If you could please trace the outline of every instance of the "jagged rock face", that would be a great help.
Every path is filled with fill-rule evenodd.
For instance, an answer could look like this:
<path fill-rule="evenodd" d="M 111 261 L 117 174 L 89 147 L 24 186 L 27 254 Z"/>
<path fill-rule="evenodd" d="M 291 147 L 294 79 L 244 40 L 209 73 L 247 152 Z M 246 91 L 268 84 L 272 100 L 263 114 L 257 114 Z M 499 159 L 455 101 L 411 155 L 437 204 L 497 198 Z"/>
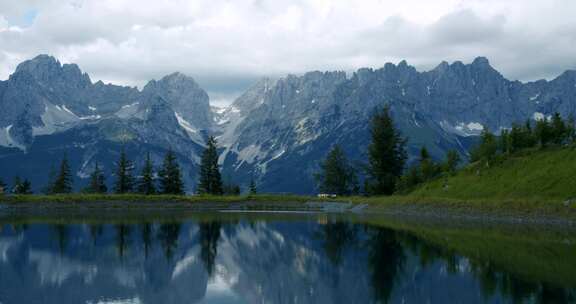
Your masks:
<path fill-rule="evenodd" d="M 419 72 L 404 61 L 396 65 L 388 63 L 379 69 L 360 69 L 349 77 L 343 72 L 312 72 L 299 76 L 288 76 L 279 80 L 263 79 L 250 88 L 228 108 L 211 110 L 207 93 L 191 78 L 180 73 L 171 74 L 157 81 L 150 81 L 141 92 L 134 88 L 106 85 L 101 82 L 92 84 L 89 77 L 73 64 L 62 65 L 52 57 L 40 56 L 21 64 L 10 78 L 0 84 L 0 147 L 1 164 L 10 168 L 3 177 L 8 180 L 17 172 L 46 175 L 49 167 L 46 158 L 40 156 L 45 149 L 65 148 L 68 153 L 79 153 L 78 176 L 85 176 L 99 154 L 109 162 L 102 164 L 110 168 L 122 144 L 133 144 L 133 158 L 140 158 L 148 151 L 153 151 L 159 162 L 166 148 L 174 149 L 186 164 L 188 191 L 193 191 L 196 169 L 206 135 L 215 134 L 222 151 L 220 159 L 225 176 L 244 186 L 253 178 L 257 180 L 260 191 L 310 193 L 315 191 L 313 176 L 318 169 L 318 163 L 335 144 L 339 144 L 353 162 L 366 162 L 370 119 L 376 108 L 389 106 L 398 127 L 408 139 L 407 150 L 412 161 L 422 146 L 426 146 L 434 158 L 440 159 L 451 148 L 465 155 L 484 125 L 496 133 L 516 122 L 547 117 L 557 111 L 566 117 L 576 112 L 576 71 L 568 71 L 554 80 L 525 83 L 507 80 L 482 57 L 469 64 L 444 62 L 431 71 Z M 17 165 L 36 156 L 26 171 Z M 14 154 L 14 147 L 28 154 Z"/>
<path fill-rule="evenodd" d="M 195 82 L 193 78 L 187 76 L 180 73 L 175 73 L 165 77 L 158 81 L 152 80 L 143 88 L 143 94 L 150 96 L 158 96 L 166 100 L 178 115 L 186 118 L 190 125 L 199 130 L 208 130 L 212 128 L 213 120 L 212 114 L 207 93 Z"/>
<path fill-rule="evenodd" d="M 29 125 L 35 128 L 34 134 L 47 134 L 63 130 L 76 125 L 83 120 L 97 119 L 102 116 L 116 112 L 123 106 L 132 102 L 139 97 L 140 93 L 136 89 L 110 85 L 105 85 L 100 82 L 93 85 L 88 75 L 80 70 L 76 64 L 62 64 L 52 57 L 41 55 L 33 59 L 21 63 L 7 81 L 3 82 L 0 92 L 0 106 L 3 110 L 0 114 L 0 127 L 5 127 L 13 124 L 26 110 Z M 23 146 L 27 146 L 30 142 L 18 142 Z"/>
<path fill-rule="evenodd" d="M 421 146 L 426 146 L 435 158 L 442 158 L 447 150 L 454 149 L 465 155 L 475 136 L 479 134 L 484 126 L 495 132 L 510 127 L 512 123 L 548 116 L 557 111 L 566 116 L 576 112 L 576 81 L 574 72 L 567 72 L 552 81 L 541 81 L 524 84 L 507 80 L 490 65 L 487 59 L 480 57 L 470 64 L 444 62 L 430 72 L 418 72 L 404 61 L 397 65 L 387 64 L 378 70 L 360 69 L 347 80 L 343 73 L 310 73 L 300 77 L 290 76 L 277 82 L 263 96 L 255 95 L 251 103 L 243 99 L 243 103 L 260 105 L 243 118 L 236 128 L 234 141 L 228 138 L 224 141 L 231 151 L 223 160 L 223 166 L 229 176 L 235 174 L 241 179 L 258 176 L 262 188 L 274 192 L 294 191 L 309 193 L 315 191 L 313 174 L 318 168 L 318 162 L 334 144 L 340 144 L 353 161 L 366 161 L 369 138 L 369 122 L 374 109 L 389 106 L 398 127 L 408 139 L 408 152 L 413 160 Z"/>

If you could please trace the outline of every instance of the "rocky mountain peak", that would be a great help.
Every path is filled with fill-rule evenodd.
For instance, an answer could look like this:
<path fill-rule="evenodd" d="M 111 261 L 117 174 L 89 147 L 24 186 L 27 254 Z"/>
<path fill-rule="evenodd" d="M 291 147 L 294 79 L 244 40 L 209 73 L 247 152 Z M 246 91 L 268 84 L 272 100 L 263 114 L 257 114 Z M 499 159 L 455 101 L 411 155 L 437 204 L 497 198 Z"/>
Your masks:
<path fill-rule="evenodd" d="M 257 82 L 253 85 L 244 93 L 235 100 L 232 106 L 237 109 L 243 114 L 247 114 L 258 107 L 264 103 L 266 98 L 266 94 L 272 89 L 276 82 L 269 78 L 262 78 Z"/>
<path fill-rule="evenodd" d="M 472 63 L 473 66 L 478 67 L 488 67 L 492 68 L 491 67 L 489 60 L 485 57 L 480 57 L 482 56 L 475 58 L 473 62 Z"/>
<path fill-rule="evenodd" d="M 18 65 L 13 76 L 25 73 L 31 76 L 42 85 L 64 85 L 82 88 L 92 85 L 89 75 L 82 72 L 76 64 L 66 64 L 62 65 L 58 60 L 51 56 L 47 55 L 40 55 L 32 59 L 25 61 Z"/>
<path fill-rule="evenodd" d="M 181 73 L 177 72 L 168 75 L 157 81 L 155 80 L 150 81 L 144 88 L 142 93 L 149 98 L 160 97 L 168 103 L 177 114 L 191 122 L 194 128 L 207 130 L 211 128 L 213 123 L 213 118 L 209 103 L 209 96 L 196 82 L 193 78 Z"/>

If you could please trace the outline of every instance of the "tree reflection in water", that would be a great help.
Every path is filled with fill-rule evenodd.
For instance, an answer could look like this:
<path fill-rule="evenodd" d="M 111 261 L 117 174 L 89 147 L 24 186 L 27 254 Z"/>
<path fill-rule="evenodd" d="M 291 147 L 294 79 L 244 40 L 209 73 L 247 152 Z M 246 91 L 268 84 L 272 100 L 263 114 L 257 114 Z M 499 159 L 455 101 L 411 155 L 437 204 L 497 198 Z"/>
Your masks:
<path fill-rule="evenodd" d="M 163 248 L 165 256 L 167 260 L 172 260 L 174 253 L 178 247 L 178 239 L 180 234 L 181 224 L 173 222 L 171 223 L 164 223 L 160 225 L 157 238 L 160 240 L 161 246 Z"/>
<path fill-rule="evenodd" d="M 199 235 L 201 250 L 200 257 L 204 264 L 206 270 L 209 276 L 213 275 L 215 267 L 215 261 L 217 254 L 217 250 L 218 242 L 220 237 L 221 223 L 214 221 L 204 222 L 199 223 Z"/>
<path fill-rule="evenodd" d="M 130 232 L 130 228 L 128 225 L 124 224 L 118 224 L 114 226 L 116 231 L 116 242 L 117 252 L 120 259 L 124 258 L 127 247 L 127 243 L 129 242 L 128 237 Z"/>
<path fill-rule="evenodd" d="M 400 243 L 395 232 L 391 230 L 383 228 L 369 228 L 367 231 L 369 235 L 368 240 L 368 262 L 375 302 L 380 303 L 388 303 L 390 299 L 394 286 L 404 267 L 406 257 L 403 248 Z"/>
<path fill-rule="evenodd" d="M 529 247 L 515 240 L 505 239 L 510 248 L 534 248 L 539 254 L 528 252 L 526 260 L 504 259 L 486 253 L 486 244 L 496 247 L 492 239 L 466 239 L 465 246 L 446 235 L 423 230 L 412 232 L 354 223 L 344 220 L 330 220 L 321 222 L 277 222 L 231 221 L 211 221 L 146 221 L 131 225 L 126 223 L 78 225 L 6 224 L 0 231 L 0 290 L 11 293 L 9 299 L 22 298 L 31 303 L 36 300 L 32 295 L 24 294 L 25 289 L 43 294 L 56 287 L 58 293 L 74 296 L 75 301 L 58 301 L 64 303 L 88 302 L 95 293 L 103 290 L 126 299 L 133 295 L 140 295 L 142 303 L 183 303 L 188 298 L 201 299 L 208 291 L 210 284 L 220 284 L 212 287 L 246 294 L 256 302 L 289 302 L 296 298 L 305 303 L 356 301 L 364 303 L 397 303 L 403 301 L 441 303 L 444 289 L 454 296 L 467 297 L 471 302 L 509 303 L 576 303 L 575 283 L 566 274 L 574 264 L 573 257 L 568 255 L 576 246 L 569 242 L 555 242 Z M 542 256 L 542 251 L 566 268 L 549 266 L 547 261 L 533 258 Z M 0 303 L 15 303 L 9 300 L 0 293 Z M 216 264 L 222 265 L 222 273 L 216 274 Z"/>

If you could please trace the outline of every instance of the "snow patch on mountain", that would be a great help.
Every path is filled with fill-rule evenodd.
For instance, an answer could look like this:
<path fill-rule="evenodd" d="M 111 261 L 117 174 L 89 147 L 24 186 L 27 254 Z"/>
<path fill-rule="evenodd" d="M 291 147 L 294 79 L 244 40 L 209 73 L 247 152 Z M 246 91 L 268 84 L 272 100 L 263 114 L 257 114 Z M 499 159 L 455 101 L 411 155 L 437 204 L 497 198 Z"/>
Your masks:
<path fill-rule="evenodd" d="M 189 134 L 194 134 L 198 133 L 198 130 L 193 127 L 189 122 L 182 117 L 179 113 L 175 112 L 175 115 L 178 121 L 179 125 L 185 129 Z"/>
<path fill-rule="evenodd" d="M 45 103 L 45 109 L 43 114 L 41 115 L 41 119 L 44 125 L 39 127 L 33 127 L 33 133 L 35 136 L 40 135 L 44 135 L 51 134 L 62 131 L 68 129 L 73 126 L 81 119 L 68 109 L 64 106 L 60 106 L 49 103 Z"/>
<path fill-rule="evenodd" d="M 537 121 L 542 120 L 546 119 L 544 114 L 539 112 L 535 112 L 533 115 L 533 119 Z"/>
<path fill-rule="evenodd" d="M 12 139 L 9 133 L 11 128 L 12 128 L 12 125 L 7 126 L 7 127 L 0 129 L 0 146 L 11 147 L 17 146 L 17 145 Z"/>
<path fill-rule="evenodd" d="M 464 122 L 460 122 L 453 126 L 449 122 L 445 121 L 441 121 L 440 124 L 441 128 L 446 132 L 456 134 L 460 136 L 466 137 L 473 136 L 477 136 L 484 130 L 484 126 L 478 122 L 470 122 L 466 123 Z"/>
<path fill-rule="evenodd" d="M 243 163 L 247 163 L 251 164 L 255 162 L 256 160 L 260 160 L 264 158 L 266 155 L 266 151 L 263 151 L 259 145 L 253 144 L 244 148 L 238 152 L 238 157 L 239 161 L 236 166 L 236 168 L 239 168 Z"/>
<path fill-rule="evenodd" d="M 140 105 L 139 101 L 134 103 L 122 106 L 121 109 L 116 112 L 115 115 L 116 116 L 120 118 L 127 118 L 132 117 L 139 111 L 138 106 Z"/>

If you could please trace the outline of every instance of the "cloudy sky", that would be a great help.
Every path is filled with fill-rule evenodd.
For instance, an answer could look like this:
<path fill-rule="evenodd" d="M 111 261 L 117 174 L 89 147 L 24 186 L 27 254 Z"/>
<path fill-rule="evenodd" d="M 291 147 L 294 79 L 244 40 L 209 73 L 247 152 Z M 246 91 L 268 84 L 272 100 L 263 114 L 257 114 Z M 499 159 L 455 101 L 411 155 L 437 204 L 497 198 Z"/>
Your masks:
<path fill-rule="evenodd" d="M 6 79 L 19 62 L 41 53 L 51 54 L 63 62 L 75 62 L 95 80 L 142 87 L 149 80 L 178 70 L 194 77 L 209 93 L 215 103 L 226 103 L 261 76 L 279 77 L 288 73 L 299 74 L 311 70 L 337 70 L 352 71 L 361 67 L 380 67 L 387 62 L 398 62 L 405 59 L 420 70 L 430 69 L 443 60 L 468 62 L 477 56 L 486 56 L 497 69 L 510 79 L 531 80 L 554 77 L 565 70 L 576 68 L 576 0 L 296 0 L 292 1 L 270 0 L 0 0 L 0 79 Z"/>

